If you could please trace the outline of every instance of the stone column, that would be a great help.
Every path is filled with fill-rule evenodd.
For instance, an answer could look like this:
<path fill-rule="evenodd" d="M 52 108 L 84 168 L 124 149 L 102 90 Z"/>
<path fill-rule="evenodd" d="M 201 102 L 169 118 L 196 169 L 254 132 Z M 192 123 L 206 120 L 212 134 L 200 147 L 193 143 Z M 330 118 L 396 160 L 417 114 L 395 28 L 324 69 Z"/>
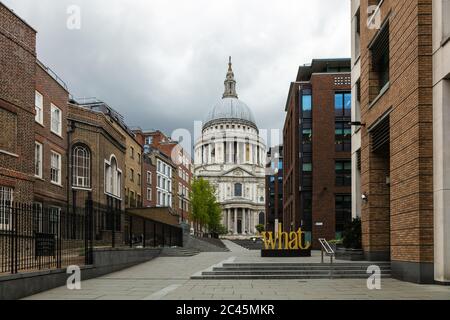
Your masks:
<path fill-rule="evenodd" d="M 232 227 L 231 216 L 231 209 L 227 209 L 226 212 L 227 210 L 227 231 L 230 231 Z"/>
<path fill-rule="evenodd" d="M 254 144 L 250 143 L 250 163 L 253 164 L 254 164 L 253 157 L 253 145 Z"/>
<path fill-rule="evenodd" d="M 240 164 L 240 157 L 241 159 L 240 150 L 240 142 L 237 142 L 237 150 L 235 150 L 237 155 L 236 159 L 237 157 L 237 159 L 236 163 L 239 164 Z"/>
<path fill-rule="evenodd" d="M 242 234 L 245 235 L 245 232 L 247 228 L 246 227 L 246 209 L 242 209 Z"/>
<path fill-rule="evenodd" d="M 234 210 L 234 227 L 233 234 L 237 235 L 238 234 L 237 231 L 237 226 L 238 214 L 238 210 L 236 207 Z"/>
<path fill-rule="evenodd" d="M 232 165 L 233 161 L 233 142 L 229 142 L 229 152 L 228 163 L 231 163 Z"/>

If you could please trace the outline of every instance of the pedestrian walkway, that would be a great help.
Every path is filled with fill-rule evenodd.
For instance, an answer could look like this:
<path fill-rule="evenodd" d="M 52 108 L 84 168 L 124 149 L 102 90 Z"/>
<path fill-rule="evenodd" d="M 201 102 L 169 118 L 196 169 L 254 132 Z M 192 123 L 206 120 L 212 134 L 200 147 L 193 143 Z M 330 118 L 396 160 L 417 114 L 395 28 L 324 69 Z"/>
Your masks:
<path fill-rule="evenodd" d="M 56 288 L 25 299 L 53 299 L 140 300 L 157 300 L 161 299 L 176 300 L 223 300 L 240 299 L 249 300 L 272 299 L 279 300 L 322 299 L 439 299 L 450 300 L 450 286 L 418 285 L 391 279 L 382 279 L 382 290 L 368 290 L 365 279 L 276 280 L 191 280 L 190 277 L 214 266 L 232 262 L 270 262 L 275 258 L 259 258 L 259 251 L 251 251 L 241 247 L 229 241 L 223 241 L 231 252 L 213 252 L 203 253 L 190 257 L 160 257 L 146 263 L 98 278 L 81 282 L 82 290 L 69 290 L 65 287 Z M 284 262 L 302 259 L 302 261 L 316 262 L 320 257 L 320 253 L 314 253 L 313 258 L 287 258 Z"/>

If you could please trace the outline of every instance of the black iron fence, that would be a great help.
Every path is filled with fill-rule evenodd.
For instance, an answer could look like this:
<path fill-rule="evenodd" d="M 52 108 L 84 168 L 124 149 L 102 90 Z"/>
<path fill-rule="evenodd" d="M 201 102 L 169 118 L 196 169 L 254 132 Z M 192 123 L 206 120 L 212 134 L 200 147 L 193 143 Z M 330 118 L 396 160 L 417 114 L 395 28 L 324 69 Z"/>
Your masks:
<path fill-rule="evenodd" d="M 31 271 L 60 268 L 72 265 L 82 265 L 91 263 L 91 254 L 86 245 L 87 223 L 87 215 L 76 212 L 69 212 L 63 208 L 55 207 L 42 208 L 42 206 L 16 203 L 3 203 L 0 207 L 0 273 L 16 273 L 24 271 Z"/>
<path fill-rule="evenodd" d="M 88 200 L 84 208 L 77 208 L 43 207 L 39 203 L 34 205 L 4 202 L 0 206 L 0 274 L 9 273 L 30 272 L 39 270 L 64 268 L 71 265 L 93 265 L 93 249 L 98 248 L 106 248 L 119 247 L 136 248 L 174 246 L 182 246 L 182 229 L 178 227 L 169 225 L 127 213 L 114 206 L 104 206 L 96 205 Z"/>

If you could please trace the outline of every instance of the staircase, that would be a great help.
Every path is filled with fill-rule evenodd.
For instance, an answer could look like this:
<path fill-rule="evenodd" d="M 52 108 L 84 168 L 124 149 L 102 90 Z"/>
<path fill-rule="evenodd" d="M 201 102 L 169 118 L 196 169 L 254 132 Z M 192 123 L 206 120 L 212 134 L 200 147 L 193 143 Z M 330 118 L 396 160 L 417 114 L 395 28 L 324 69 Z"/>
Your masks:
<path fill-rule="evenodd" d="M 174 247 L 172 248 L 166 247 L 161 250 L 160 258 L 161 257 L 187 257 L 194 256 L 200 253 L 200 251 L 195 249 L 190 248 Z"/>
<path fill-rule="evenodd" d="M 330 268 L 330 264 L 312 263 L 226 263 L 219 267 L 215 267 L 210 271 L 204 271 L 200 275 L 192 276 L 191 279 L 212 279 L 216 280 L 223 279 L 331 279 L 358 279 L 367 278 L 371 275 L 367 273 L 367 268 L 372 265 L 380 266 L 382 278 L 389 278 L 391 274 L 390 262 L 356 262 L 354 263 L 334 263 Z"/>
<path fill-rule="evenodd" d="M 263 248 L 263 242 L 260 240 L 252 241 L 254 240 L 248 239 L 243 239 L 239 240 L 230 240 L 236 244 L 249 250 L 262 250 Z"/>

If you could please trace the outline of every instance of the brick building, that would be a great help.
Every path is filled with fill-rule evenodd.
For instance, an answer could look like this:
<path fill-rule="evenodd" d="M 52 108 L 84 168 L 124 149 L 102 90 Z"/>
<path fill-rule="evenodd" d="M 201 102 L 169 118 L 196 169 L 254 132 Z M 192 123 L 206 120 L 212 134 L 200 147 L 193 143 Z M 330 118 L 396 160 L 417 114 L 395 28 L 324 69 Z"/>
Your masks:
<path fill-rule="evenodd" d="M 0 2 L 0 125 L 1 129 L 0 140 L 0 206 L 13 201 L 31 203 L 33 199 L 34 167 L 34 133 L 32 129 L 34 125 L 35 111 L 34 105 L 35 97 L 36 43 L 36 31 Z M 9 222 L 4 212 L 0 211 L 0 226 Z"/>
<path fill-rule="evenodd" d="M 36 209 L 42 212 L 42 208 L 48 208 L 57 215 L 61 209 L 67 207 L 68 201 L 68 142 L 67 127 L 68 105 L 69 95 L 67 87 L 52 71 L 40 62 L 37 62 L 36 73 L 35 107 L 36 113 L 34 126 L 35 140 L 35 151 L 34 156 L 35 166 L 34 205 Z"/>
<path fill-rule="evenodd" d="M 449 213 L 448 206 L 448 177 L 450 158 L 445 148 L 448 137 L 448 109 L 450 62 L 450 48 L 447 41 L 450 35 L 450 3 L 446 0 L 383 1 L 367 0 L 352 0 L 353 26 L 352 30 L 353 46 L 353 91 L 358 93 L 353 104 L 355 126 L 353 138 L 354 167 L 360 166 L 353 180 L 354 204 L 362 218 L 363 247 L 367 260 L 390 260 L 394 278 L 421 283 L 450 281 Z"/>
<path fill-rule="evenodd" d="M 156 207 L 157 201 L 156 197 L 154 193 L 156 189 L 155 190 L 156 182 L 156 166 L 153 162 L 152 157 L 144 151 L 143 160 L 143 177 L 144 175 L 143 184 L 143 189 L 142 193 L 144 196 L 143 203 L 143 207 Z"/>
<path fill-rule="evenodd" d="M 138 140 L 142 141 L 144 149 L 159 150 L 165 157 L 160 160 L 163 161 L 169 160 L 166 165 L 174 165 L 174 170 L 173 175 L 171 178 L 173 186 L 172 187 L 172 206 L 173 208 L 184 222 L 189 219 L 190 209 L 190 197 L 192 178 L 192 162 L 190 154 L 177 142 L 169 138 L 163 133 L 160 131 L 142 131 L 142 129 L 137 129 L 133 131 L 139 136 Z M 156 203 L 158 206 L 158 193 L 156 190 Z M 156 189 L 160 188 L 156 179 Z M 152 164 L 157 166 L 157 162 Z"/>
<path fill-rule="evenodd" d="M 83 207 L 90 193 L 92 195 L 92 199 L 96 205 L 107 207 L 125 208 L 124 197 L 124 182 L 123 173 L 125 168 L 126 138 L 114 127 L 103 113 L 90 110 L 79 105 L 74 101 L 70 101 L 68 110 L 69 140 L 71 180 L 71 193 L 70 202 L 75 206 Z"/>
<path fill-rule="evenodd" d="M 266 176 L 266 208 L 265 212 L 266 216 L 265 220 L 266 224 L 265 227 L 266 231 L 274 231 L 278 229 L 277 227 L 278 223 L 283 223 L 283 146 L 279 146 L 268 149 L 267 156 L 270 161 L 267 168 L 270 170 L 270 174 Z"/>
<path fill-rule="evenodd" d="M 350 124 L 351 116 L 350 59 L 323 59 L 312 61 L 312 65 L 300 66 L 296 81 L 291 84 L 286 105 L 286 118 L 284 130 L 284 186 L 283 190 L 284 208 L 283 223 L 286 231 L 302 228 L 313 241 L 313 247 L 318 248 L 317 238 L 335 239 L 341 237 L 345 223 L 351 220 L 351 145 Z"/>
<path fill-rule="evenodd" d="M 80 105 L 83 107 L 94 111 L 101 112 L 106 116 L 115 129 L 121 133 L 121 135 L 125 137 L 126 152 L 125 159 L 125 165 L 123 169 L 124 189 L 123 191 L 126 208 L 131 208 L 142 207 L 142 165 L 143 148 L 132 131 L 127 125 L 123 116 L 109 106 L 105 103 L 94 98 L 95 99 L 83 99 Z"/>

